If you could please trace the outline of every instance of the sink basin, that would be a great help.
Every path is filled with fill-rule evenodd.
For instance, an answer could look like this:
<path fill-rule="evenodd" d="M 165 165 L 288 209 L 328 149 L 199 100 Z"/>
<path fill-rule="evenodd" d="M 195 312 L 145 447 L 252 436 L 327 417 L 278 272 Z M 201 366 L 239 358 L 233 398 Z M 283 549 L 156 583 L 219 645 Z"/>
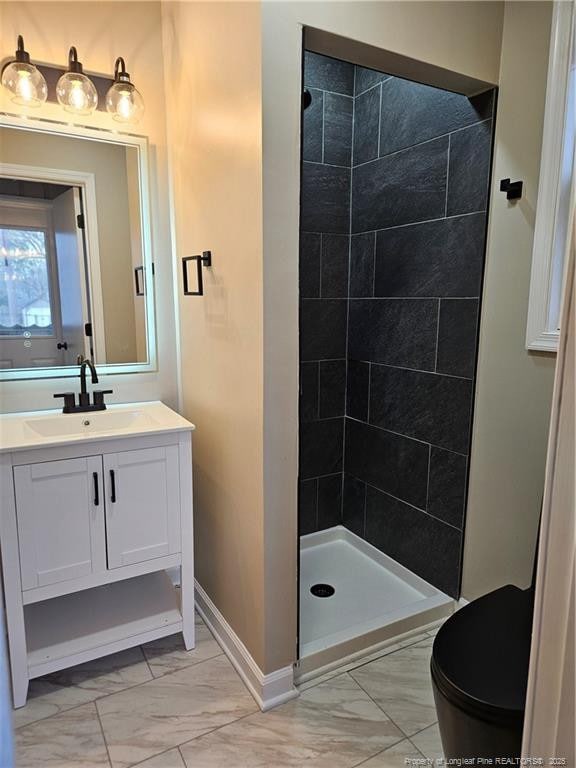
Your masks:
<path fill-rule="evenodd" d="M 121 404 L 110 404 L 107 410 L 67 414 L 57 410 L 0 414 L 0 454 L 7 452 L 81 443 L 85 446 L 91 439 L 96 441 L 156 434 L 168 432 L 190 431 L 196 427 L 158 400 L 141 402 Z"/>
<path fill-rule="evenodd" d="M 59 414 L 48 417 L 30 419 L 25 422 L 26 426 L 36 434 L 42 437 L 54 437 L 78 435 L 89 435 L 104 432 L 109 432 L 138 429 L 155 424 L 154 420 L 147 414 L 137 410 L 90 412 L 75 414 Z"/>

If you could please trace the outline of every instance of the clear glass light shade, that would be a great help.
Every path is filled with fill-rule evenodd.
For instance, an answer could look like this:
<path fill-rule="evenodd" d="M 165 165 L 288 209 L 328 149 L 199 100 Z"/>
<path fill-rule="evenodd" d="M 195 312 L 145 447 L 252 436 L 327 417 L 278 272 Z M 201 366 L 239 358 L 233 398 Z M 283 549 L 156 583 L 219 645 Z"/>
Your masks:
<path fill-rule="evenodd" d="M 34 65 L 24 62 L 14 61 L 7 65 L 2 73 L 2 85 L 11 93 L 11 100 L 17 104 L 32 107 L 39 107 L 47 100 L 47 86 L 45 78 L 42 74 Z"/>
<path fill-rule="evenodd" d="M 58 101 L 65 110 L 72 113 L 83 115 L 89 115 L 96 109 L 98 102 L 98 95 L 95 87 L 91 80 L 83 74 L 78 72 L 67 72 L 60 77 L 57 84 L 56 91 Z"/>
<path fill-rule="evenodd" d="M 106 100 L 106 109 L 112 116 L 114 120 L 124 123 L 135 123 L 139 121 L 144 112 L 144 104 L 142 96 L 136 88 L 129 82 L 115 82 L 110 88 L 107 93 Z"/>

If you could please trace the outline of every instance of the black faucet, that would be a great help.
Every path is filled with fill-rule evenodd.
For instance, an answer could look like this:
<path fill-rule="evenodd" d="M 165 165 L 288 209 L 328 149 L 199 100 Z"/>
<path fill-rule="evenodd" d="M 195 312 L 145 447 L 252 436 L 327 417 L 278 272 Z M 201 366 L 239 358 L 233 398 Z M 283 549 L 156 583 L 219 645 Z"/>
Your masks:
<path fill-rule="evenodd" d="M 79 406 L 83 406 L 90 405 L 90 397 L 86 387 L 86 367 L 89 367 L 91 372 L 91 380 L 93 384 L 98 384 L 98 378 L 96 368 L 90 359 L 84 359 L 80 365 L 80 370 L 81 390 L 79 396 Z"/>
<path fill-rule="evenodd" d="M 64 402 L 63 413 L 83 412 L 101 410 L 105 410 L 104 395 L 112 393 L 112 390 L 94 390 L 93 397 L 93 404 L 90 403 L 90 396 L 87 391 L 86 382 L 86 368 L 89 367 L 91 374 L 91 380 L 93 384 L 99 383 L 96 368 L 90 359 L 84 359 L 80 365 L 80 370 L 81 390 L 79 394 L 78 404 L 76 404 L 75 395 L 73 392 L 53 395 L 56 398 L 64 397 Z"/>

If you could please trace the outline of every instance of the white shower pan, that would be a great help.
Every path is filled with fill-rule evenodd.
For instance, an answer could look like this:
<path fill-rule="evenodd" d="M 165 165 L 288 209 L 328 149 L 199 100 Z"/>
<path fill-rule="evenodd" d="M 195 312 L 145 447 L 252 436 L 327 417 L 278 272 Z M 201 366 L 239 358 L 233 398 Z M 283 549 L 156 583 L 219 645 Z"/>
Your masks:
<path fill-rule="evenodd" d="M 454 600 L 341 525 L 303 536 L 300 541 L 300 661 L 295 675 L 301 680 L 338 663 L 374 650 L 391 642 L 396 638 L 438 621 L 453 612 L 455 605 Z M 315 597 L 310 590 L 316 584 L 327 584 L 335 589 L 332 597 Z"/>

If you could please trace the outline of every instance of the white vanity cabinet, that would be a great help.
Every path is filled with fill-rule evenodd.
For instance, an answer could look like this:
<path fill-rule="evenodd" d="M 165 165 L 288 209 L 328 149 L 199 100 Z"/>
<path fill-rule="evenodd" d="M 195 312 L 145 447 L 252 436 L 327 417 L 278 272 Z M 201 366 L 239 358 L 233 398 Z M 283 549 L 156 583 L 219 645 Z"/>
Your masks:
<path fill-rule="evenodd" d="M 94 496 L 94 489 L 101 474 L 101 460 L 97 456 L 51 461 L 14 467 L 14 485 L 17 515 L 18 541 L 22 589 L 27 590 L 106 571 L 105 523 L 99 507 L 100 500 Z"/>
<path fill-rule="evenodd" d="M 177 445 L 109 454 L 103 456 L 107 542 L 108 568 L 116 568 L 180 552 L 179 474 Z"/>
<path fill-rule="evenodd" d="M 179 475 L 177 446 L 162 446 L 66 460 L 56 460 L 14 467 L 14 478 L 22 586 L 26 590 L 72 579 L 180 552 Z"/>
<path fill-rule="evenodd" d="M 23 415 L 25 429 L 19 433 L 15 426 L 18 415 L 0 417 L 2 508 L 0 516 L 0 539 L 14 706 L 25 704 L 29 679 L 173 633 L 183 632 L 186 648 L 194 646 L 194 618 L 191 462 L 191 433 L 193 426 L 160 403 L 138 404 L 139 419 L 120 418 L 128 407 L 111 409 L 106 417 L 54 414 L 53 422 Z M 80 429 L 90 420 L 95 430 L 75 433 L 76 418 Z M 67 432 L 63 435 L 33 436 L 33 428 L 41 432 Z M 168 576 L 180 570 L 179 588 Z M 132 425 L 118 430 L 113 425 L 128 422 Z"/>

